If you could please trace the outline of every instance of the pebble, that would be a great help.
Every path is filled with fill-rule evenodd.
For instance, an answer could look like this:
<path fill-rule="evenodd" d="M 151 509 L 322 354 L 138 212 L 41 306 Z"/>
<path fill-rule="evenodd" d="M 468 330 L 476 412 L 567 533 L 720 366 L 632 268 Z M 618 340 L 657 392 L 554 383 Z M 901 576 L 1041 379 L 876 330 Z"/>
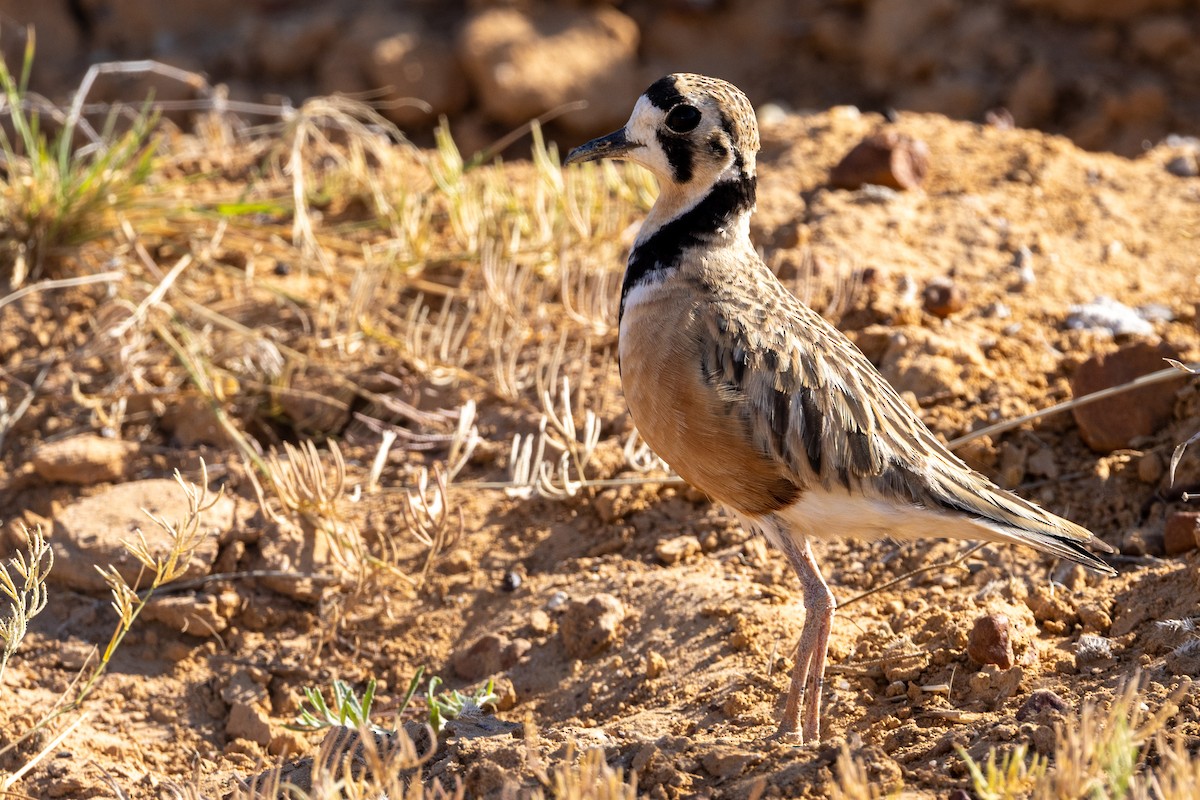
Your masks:
<path fill-rule="evenodd" d="M 897 190 L 917 189 L 924 181 L 929 167 L 929 148 L 924 142 L 893 130 L 888 130 L 867 137 L 853 147 L 830 172 L 829 184 L 835 188 L 857 189 L 866 184 L 882 186 Z"/>
<path fill-rule="evenodd" d="M 559 631 L 568 654 L 575 658 L 586 658 L 596 655 L 611 645 L 618 639 L 626 612 L 620 600 L 611 594 L 599 593 L 585 602 L 573 601 L 568 605 L 559 625 Z"/>
<path fill-rule="evenodd" d="M 1105 331 L 1112 335 L 1139 335 L 1148 336 L 1153 334 L 1153 326 L 1134 309 L 1106 296 L 1099 296 L 1090 303 L 1071 306 L 1065 324 L 1068 329 L 1085 329 Z"/>
<path fill-rule="evenodd" d="M 1188 154 L 1186 155 L 1178 155 L 1171 159 L 1166 165 L 1166 170 L 1171 174 L 1179 177 L 1188 178 L 1200 175 L 1200 163 L 1194 154 Z"/>
<path fill-rule="evenodd" d="M 179 485 L 173 480 L 153 479 L 116 485 L 108 490 L 73 503 L 56 516 L 53 532 L 49 539 L 55 558 L 54 567 L 49 574 L 49 581 L 78 591 L 107 594 L 110 588 L 95 567 L 112 565 L 132 587 L 144 570 L 144 565 L 129 552 L 125 544 L 140 528 L 153 555 L 165 553 L 170 546 L 170 535 L 147 516 L 146 511 L 168 520 L 184 519 L 187 513 L 187 501 Z M 201 525 L 213 535 L 204 536 L 185 575 L 191 577 L 207 574 L 217 554 L 219 535 L 233 527 L 235 502 L 225 495 L 203 514 Z"/>
<path fill-rule="evenodd" d="M 261 707 L 240 701 L 232 704 L 226 723 L 226 734 L 232 738 L 245 739 L 266 746 L 271 742 L 271 734 L 269 716 Z"/>
<path fill-rule="evenodd" d="M 658 559 L 665 565 L 673 565 L 689 558 L 701 552 L 701 545 L 698 539 L 692 535 L 684 535 L 661 541 L 655 546 L 655 553 Z"/>
<path fill-rule="evenodd" d="M 1164 532 L 1164 551 L 1167 556 L 1176 556 L 1200 547 L 1200 512 L 1188 511 L 1180 511 L 1172 514 L 1167 520 Z"/>
<path fill-rule="evenodd" d="M 497 674 L 514 666 L 532 647 L 531 641 L 521 638 L 511 640 L 503 634 L 489 633 L 479 637 L 466 647 L 454 653 L 451 659 L 451 666 L 455 674 L 464 680 L 473 681 Z"/>
<path fill-rule="evenodd" d="M 501 586 L 504 591 L 511 592 L 516 591 L 522 584 L 522 577 L 520 573 L 515 571 L 509 571 L 504 575 Z"/>
<path fill-rule="evenodd" d="M 988 614 L 977 619 L 968 637 L 967 652 L 970 658 L 981 665 L 994 664 L 1003 669 L 1009 669 L 1014 665 L 1015 661 L 1008 617 L 1003 614 Z"/>
<path fill-rule="evenodd" d="M 651 650 L 646 655 L 645 674 L 647 678 L 652 679 L 658 677 L 666 672 L 668 665 L 666 658 L 656 651 Z"/>
<path fill-rule="evenodd" d="M 120 480 L 127 474 L 132 458 L 140 451 L 136 443 L 106 438 L 91 433 L 60 440 L 41 444 L 34 448 L 31 457 L 31 462 L 37 474 L 46 481 L 82 485 L 89 485 Z"/>
<path fill-rule="evenodd" d="M 923 293 L 923 306 L 925 311 L 941 319 L 945 319 L 965 308 L 967 298 L 966 291 L 959 285 L 949 278 L 937 278 L 928 283 Z"/>
<path fill-rule="evenodd" d="M 1072 409 L 1072 413 L 1085 443 L 1096 452 L 1105 453 L 1129 447 L 1136 437 L 1153 435 L 1173 418 L 1176 390 L 1187 381 L 1187 375 L 1181 372 L 1178 378 L 1124 392 Z M 1078 366 L 1070 381 L 1073 397 L 1080 397 L 1094 392 L 1124 384 L 1136 378 L 1167 368 L 1164 358 L 1180 359 L 1179 351 L 1164 342 L 1154 343 L 1139 341 L 1123 346 L 1115 352 L 1093 355 Z"/>
<path fill-rule="evenodd" d="M 545 605 L 546 611 L 555 611 L 564 608 L 569 598 L 566 592 L 560 590 L 554 592 L 548 599 Z"/>

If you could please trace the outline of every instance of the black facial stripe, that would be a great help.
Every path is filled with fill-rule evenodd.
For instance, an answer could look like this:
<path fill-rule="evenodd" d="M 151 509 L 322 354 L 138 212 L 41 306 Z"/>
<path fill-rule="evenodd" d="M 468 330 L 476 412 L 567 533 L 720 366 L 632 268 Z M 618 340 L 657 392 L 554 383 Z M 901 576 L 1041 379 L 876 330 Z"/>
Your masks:
<path fill-rule="evenodd" d="M 668 111 L 676 105 L 686 99 L 677 91 L 675 79 L 671 76 L 665 76 L 654 83 L 646 90 L 645 95 L 653 105 L 664 112 Z"/>
<path fill-rule="evenodd" d="M 689 183 L 693 174 L 693 154 L 691 144 L 688 139 L 668 134 L 658 131 L 656 135 L 657 140 L 666 155 L 672 170 L 674 182 L 681 184 Z"/>
<path fill-rule="evenodd" d="M 726 134 L 731 142 L 735 140 L 734 131 L 734 127 L 727 115 L 722 111 L 720 111 L 720 118 L 721 128 Z M 739 172 L 743 170 L 744 166 L 744 160 L 742 154 L 737 148 L 733 148 L 734 156 L 734 165 Z M 711 145 L 714 151 L 717 151 L 717 143 L 715 140 Z"/>
<path fill-rule="evenodd" d="M 756 179 L 752 176 L 716 183 L 705 198 L 693 208 L 666 224 L 631 252 L 623 281 L 620 311 L 622 316 L 628 292 L 657 270 L 674 266 L 687 248 L 698 246 L 715 235 L 718 229 L 727 228 L 739 214 L 753 208 L 756 197 Z"/>

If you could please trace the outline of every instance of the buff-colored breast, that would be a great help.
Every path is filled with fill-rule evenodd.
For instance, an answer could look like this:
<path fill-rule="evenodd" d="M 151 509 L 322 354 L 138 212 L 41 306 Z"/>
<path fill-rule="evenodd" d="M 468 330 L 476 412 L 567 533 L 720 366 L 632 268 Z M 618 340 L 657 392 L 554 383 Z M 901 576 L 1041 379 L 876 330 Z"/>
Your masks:
<path fill-rule="evenodd" d="M 683 479 L 715 499 L 747 515 L 757 516 L 781 509 L 795 500 L 800 490 L 779 464 L 754 446 L 744 404 L 730 402 L 721 388 L 709 382 L 703 371 L 706 330 L 696 317 L 694 304 L 687 292 L 653 292 L 626 309 L 619 334 L 623 390 L 633 419 L 645 440 Z"/>

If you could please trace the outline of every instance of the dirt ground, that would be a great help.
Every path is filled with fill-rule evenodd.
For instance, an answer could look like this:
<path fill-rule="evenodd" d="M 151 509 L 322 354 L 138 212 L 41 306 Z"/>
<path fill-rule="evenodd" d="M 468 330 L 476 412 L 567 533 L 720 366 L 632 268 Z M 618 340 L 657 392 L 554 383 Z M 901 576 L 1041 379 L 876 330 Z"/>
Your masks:
<path fill-rule="evenodd" d="M 561 760 L 568 745 L 602 747 L 608 762 L 634 772 L 645 796 L 746 798 L 766 779 L 766 797 L 827 797 L 843 741 L 860 752 L 874 781 L 921 797 L 943 797 L 970 784 L 957 745 L 976 758 L 1019 741 L 1051 751 L 1056 720 L 1077 712 L 1086 699 L 1103 702 L 1141 671 L 1146 705 L 1154 709 L 1198 663 L 1162 646 L 1159 622 L 1200 616 L 1200 550 L 1165 556 L 1162 536 L 1169 515 L 1190 509 L 1181 492 L 1200 492 L 1200 446 L 1185 454 L 1173 486 L 1164 470 L 1174 448 L 1200 428 L 1200 382 L 1173 383 L 1174 411 L 1160 429 L 1110 453 L 1091 451 L 1069 412 L 964 446 L 961 455 L 1018 492 L 1088 527 L 1117 549 L 1118 577 L 1102 577 L 1023 549 L 987 547 L 961 561 L 888 584 L 913 570 L 954 559 L 970 545 L 959 541 L 855 543 L 825 531 L 817 554 L 841 607 L 833 625 L 821 744 L 793 747 L 772 739 L 804 613 L 798 586 L 783 559 L 692 490 L 668 481 L 604 487 L 569 498 L 517 498 L 472 483 L 504 480 L 512 435 L 536 431 L 537 415 L 465 380 L 435 383 L 409 369 L 399 391 L 426 411 L 476 399 L 482 446 L 448 491 L 463 520 L 461 536 L 436 560 L 424 587 L 383 579 L 359 595 L 331 590 L 313 603 L 242 576 L 177 593 L 213 597 L 227 627 L 215 636 L 139 619 L 85 708 L 87 718 L 13 788 L 21 797 L 168 797 L 170 782 L 219 798 L 278 758 L 310 755 L 321 735 L 288 732 L 306 687 L 378 679 L 377 708 L 393 709 L 419 666 L 457 688 L 476 686 L 494 670 L 502 698 L 498 718 L 521 725 L 516 734 L 450 739 L 424 768 L 425 777 L 462 783 L 469 797 L 511 796 L 538 786 L 531 763 Z M 1185 150 L 1161 146 L 1134 160 L 1080 151 L 1063 138 L 903 113 L 893 127 L 928 143 L 932 164 L 923 191 L 833 190 L 826 186 L 830 166 L 884 120 L 838 108 L 818 115 L 764 120 L 756 240 L 783 277 L 814 296 L 911 397 L 935 432 L 949 440 L 1071 397 L 1070 378 L 1082 362 L 1132 340 L 1066 326 L 1071 307 L 1106 295 L 1132 308 L 1154 306 L 1151 339 L 1169 342 L 1184 361 L 1200 361 L 1200 178 L 1174 176 L 1164 165 Z M 0 309 L 6 372 L 29 382 L 49 357 L 54 374 L 4 445 L 0 467 L 0 519 L 49 527 L 77 498 L 98 494 L 108 485 L 72 486 L 29 477 L 34 447 L 99 426 L 71 396 L 65 369 L 99 380 L 100 366 L 73 362 L 70 353 L 88 342 L 104 290 L 84 286 Z M 52 584 L 49 609 L 36 619 L 0 685 L 0 743 L 18 736 L 67 689 L 91 646 L 106 644 L 115 620 L 107 597 Z M 152 413 L 142 418 L 131 478 L 168 477 L 175 467 L 195 481 L 200 456 L 237 504 L 238 547 L 223 543 L 214 572 L 246 571 L 274 527 L 261 515 L 232 445 L 186 444 Z M 592 340 L 602 433 L 595 479 L 639 478 L 620 455 L 630 424 L 620 396 L 611 330 Z M 1003 613 L 1010 619 L 1016 665 L 1006 670 L 967 657 L 968 634 L 979 617 Z M 346 507 L 367 538 L 404 527 L 399 494 L 385 491 Z M 237 687 L 248 690 L 270 722 L 260 739 L 229 733 Z M 341 436 L 351 486 L 365 481 L 379 438 Z M 922 310 L 922 291 L 937 278 L 951 280 L 962 307 L 944 320 Z M 390 462 L 381 483 L 402 482 L 416 466 L 447 458 L 444 444 Z M 1170 724 L 1200 749 L 1200 702 L 1192 690 Z M 6 755 L 0 769 L 13 771 L 52 741 L 47 732 Z M 608 614 L 619 620 L 590 648 L 579 644 L 578 631 Z M 1065 700 L 1065 709 L 1021 709 L 1039 689 Z M 420 571 L 424 551 L 413 541 L 396 560 L 413 575 Z M 527 166 L 505 166 L 512 181 L 524 180 Z M 602 614 L 585 602 L 609 594 Z"/>

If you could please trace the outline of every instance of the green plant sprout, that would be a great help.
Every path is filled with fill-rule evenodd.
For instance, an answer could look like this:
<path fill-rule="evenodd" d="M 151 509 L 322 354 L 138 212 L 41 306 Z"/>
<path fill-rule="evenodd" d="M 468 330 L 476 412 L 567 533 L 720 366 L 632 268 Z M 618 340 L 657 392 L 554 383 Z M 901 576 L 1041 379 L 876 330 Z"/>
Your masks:
<path fill-rule="evenodd" d="M 463 693 L 453 690 L 436 693 L 437 688 L 443 683 L 439 677 L 435 676 L 430 679 L 427 690 L 427 703 L 429 710 L 429 725 L 439 737 L 445 729 L 449 721 L 481 712 L 483 706 L 495 704 L 500 699 L 494 690 L 494 681 L 490 679 L 471 693 Z"/>

